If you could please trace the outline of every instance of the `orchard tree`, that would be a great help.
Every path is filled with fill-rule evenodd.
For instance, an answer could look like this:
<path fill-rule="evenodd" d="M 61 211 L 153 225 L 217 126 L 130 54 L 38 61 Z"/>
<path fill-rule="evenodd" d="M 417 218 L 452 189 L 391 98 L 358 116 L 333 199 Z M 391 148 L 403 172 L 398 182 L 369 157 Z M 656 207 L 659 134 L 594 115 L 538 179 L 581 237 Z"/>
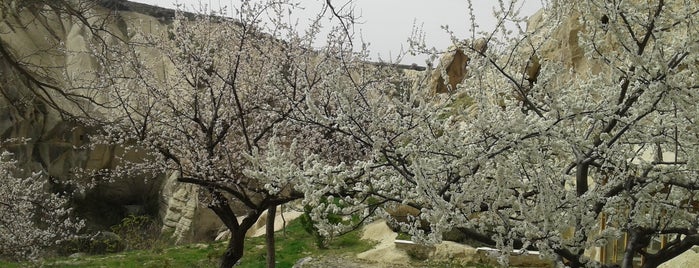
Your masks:
<path fill-rule="evenodd" d="M 0 155 L 0 216 L 0 258 L 7 258 L 11 260 L 37 260 L 46 250 L 58 245 L 63 241 L 72 238 L 77 231 L 82 228 L 83 222 L 71 218 L 71 210 L 68 206 L 68 197 L 57 193 L 48 193 L 47 188 L 47 178 L 40 173 L 24 175 L 16 167 L 16 161 L 12 159 L 12 154 L 4 150 Z"/>
<path fill-rule="evenodd" d="M 354 149 L 345 154 L 342 144 L 354 141 L 321 128 L 298 123 L 291 115 L 295 109 L 307 109 L 307 104 L 316 101 L 307 93 L 318 87 L 329 88 L 352 73 L 337 62 L 342 55 L 352 55 L 353 61 L 364 56 L 353 53 L 347 41 L 349 30 L 346 23 L 332 29 L 322 49 L 314 50 L 314 41 L 318 40 L 323 13 L 319 13 L 305 32 L 298 32 L 295 25 L 289 23 L 288 14 L 298 6 L 290 1 L 243 1 L 233 11 L 233 18 L 179 12 L 167 29 L 147 31 L 135 31 L 128 37 L 103 36 L 100 43 L 93 47 L 93 55 L 102 68 L 91 75 L 95 78 L 86 87 L 99 89 L 105 101 L 100 104 L 100 114 L 93 122 L 103 128 L 103 135 L 91 137 L 94 142 L 123 146 L 128 151 L 146 151 L 149 161 L 128 163 L 110 172 L 115 176 L 134 171 L 175 172 L 180 182 L 198 185 L 204 203 L 213 210 L 232 233 L 220 267 L 232 267 L 243 255 L 245 235 L 266 209 L 273 219 L 275 206 L 304 197 L 295 187 L 302 178 L 297 175 L 303 161 L 302 152 L 313 152 L 331 163 L 361 150 Z M 340 10 L 326 6 L 335 17 L 343 19 Z M 274 253 L 272 244 L 268 249 L 268 256 Z M 272 259 L 267 265 L 275 265 Z"/>
<path fill-rule="evenodd" d="M 694 1 L 590 1 L 545 1 L 541 23 L 525 31 L 522 17 L 518 14 L 519 1 L 503 1 L 495 14 L 499 22 L 494 32 L 472 34 L 487 40 L 487 51 L 467 42 L 454 45 L 469 58 L 466 79 L 446 95 L 430 95 L 425 85 L 393 91 L 381 84 L 373 86 L 347 84 L 324 88 L 309 88 L 309 95 L 317 96 L 308 109 L 294 111 L 293 118 L 349 137 L 364 151 L 363 158 L 337 164 L 323 162 L 323 158 L 310 153 L 300 172 L 305 178 L 299 186 L 325 234 L 342 227 L 327 220 L 327 213 L 358 211 L 380 201 L 414 208 L 420 212 L 399 225 L 421 242 L 438 242 L 444 232 L 456 230 L 477 241 L 496 247 L 503 255 L 502 262 L 514 250 L 538 250 L 546 257 L 571 267 L 633 267 L 639 265 L 652 268 L 699 244 L 698 169 L 699 136 L 697 128 L 699 27 L 695 24 L 699 6 Z M 619 250 L 620 263 L 606 261 L 602 249 L 618 240 L 627 241 Z M 343 196 L 343 207 L 325 202 L 327 195 Z M 562 25 L 577 25 L 569 35 L 559 35 Z M 648 247 L 656 241 L 664 241 L 656 248 Z M 569 55 L 574 63 L 564 59 Z"/>

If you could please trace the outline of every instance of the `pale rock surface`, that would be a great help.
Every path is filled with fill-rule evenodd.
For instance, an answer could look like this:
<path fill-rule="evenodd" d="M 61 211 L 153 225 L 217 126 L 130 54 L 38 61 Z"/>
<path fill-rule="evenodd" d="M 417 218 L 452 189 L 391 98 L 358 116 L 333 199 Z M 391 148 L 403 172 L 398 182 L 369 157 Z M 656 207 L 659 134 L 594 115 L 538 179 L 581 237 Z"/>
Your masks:
<path fill-rule="evenodd" d="M 449 241 L 444 241 L 434 246 L 435 250 L 429 259 L 441 259 L 458 260 L 462 263 L 473 263 L 481 261 L 476 249 L 472 247 L 467 245 Z"/>
<path fill-rule="evenodd" d="M 428 260 L 446 260 L 456 263 L 464 264 L 483 263 L 488 263 L 497 266 L 497 261 L 493 254 L 475 248 L 467 245 L 449 241 L 443 241 L 433 246 L 424 246 L 415 244 L 410 241 L 399 241 L 401 245 L 397 248 L 396 241 L 397 233 L 392 231 L 388 226 L 384 220 L 379 220 L 366 225 L 363 229 L 362 239 L 379 242 L 375 247 L 367 251 L 357 254 L 357 258 L 376 263 L 383 266 L 394 265 L 407 265 L 412 260 L 410 255 L 405 251 L 423 249 L 424 252 L 419 252 L 420 254 L 424 253 Z M 514 254 L 508 259 L 511 265 L 517 267 L 552 267 L 552 261 L 540 259 L 537 254 L 530 254 L 518 255 Z"/>
<path fill-rule="evenodd" d="M 668 261 L 658 266 L 658 268 L 676 268 L 699 267 L 699 246 L 696 246 L 691 249 Z"/>
<path fill-rule="evenodd" d="M 248 237 L 258 237 L 262 236 L 266 234 L 266 222 L 268 214 L 266 210 L 255 224 L 253 229 L 251 228 L 249 232 L 245 235 Z M 283 212 L 284 218 L 287 224 L 291 221 L 301 216 L 304 212 L 295 211 Z M 274 226 L 274 230 L 277 231 L 281 230 L 284 226 L 284 221 L 282 221 L 281 216 L 280 208 L 278 206 L 277 210 L 275 222 Z"/>
<path fill-rule="evenodd" d="M 282 206 L 278 206 L 276 211 L 276 215 L 274 227 L 275 232 L 281 230 L 285 227 L 285 223 L 288 225 L 290 221 L 294 220 L 301 216 L 304 213 L 296 210 L 283 211 Z M 268 211 L 264 211 L 255 223 L 248 231 L 246 234 L 246 237 L 258 237 L 262 236 L 266 234 L 266 222 L 268 214 Z M 224 230 L 219 232 L 215 239 L 217 241 L 228 240 L 230 237 L 230 230 Z M 238 220 L 242 221 L 243 217 L 239 217 Z"/>
<path fill-rule="evenodd" d="M 470 47 L 467 49 L 471 49 L 474 51 L 466 51 L 461 47 L 451 46 L 440 59 L 438 66 L 434 69 L 430 79 L 430 92 L 435 93 L 444 93 L 453 92 L 456 90 L 456 86 L 468 77 L 468 64 L 470 60 L 469 56 L 466 54 L 479 52 L 481 53 L 485 53 L 487 49 L 487 44 L 485 39 L 477 39 L 473 44 L 463 43 L 463 47 Z"/>
<path fill-rule="evenodd" d="M 83 101 L 73 102 L 52 91 L 42 92 L 28 85 L 27 81 L 13 68 L 12 62 L 0 55 L 0 82 L 3 86 L 0 101 L 0 136 L 2 140 L 17 138 L 28 138 L 28 142 L 3 144 L 2 149 L 12 152 L 26 172 L 45 171 L 54 181 L 67 181 L 82 177 L 75 170 L 108 170 L 119 164 L 119 157 L 134 160 L 143 159 L 143 153 L 128 152 L 109 146 L 98 146 L 94 148 L 84 148 L 91 130 L 80 123 L 64 119 L 48 100 L 53 100 L 53 104 L 74 114 L 88 113 L 92 115 L 100 114 L 99 107 L 92 106 Z M 77 94 L 90 89 L 72 89 L 77 85 L 94 77 L 92 73 L 99 65 L 89 54 L 91 43 L 96 41 L 90 35 L 90 31 L 78 19 L 59 12 L 38 12 L 51 9 L 47 6 L 26 6 L 21 10 L 8 7 L 6 3 L 0 3 L 0 41 L 4 49 L 16 59 L 21 59 L 23 67 L 36 74 L 42 79 Z M 97 196 L 108 203 L 118 205 L 112 210 L 122 210 L 128 214 L 128 208 L 142 206 L 143 199 L 158 199 L 161 206 L 157 212 L 165 224 L 164 230 L 175 234 L 178 241 L 187 242 L 213 239 L 221 223 L 212 212 L 199 204 L 197 188 L 176 182 L 176 177 L 157 176 L 139 176 L 120 179 L 99 186 Z M 157 18 L 135 11 L 114 11 L 96 5 L 88 9 L 85 17 L 92 23 L 99 22 L 101 15 L 110 14 L 111 19 L 107 24 L 97 23 L 116 37 L 127 40 L 136 36 L 139 31 L 150 33 L 164 33 L 166 26 Z M 152 60 L 149 67 L 159 74 L 166 73 L 169 68 L 154 49 L 143 48 L 138 54 Z M 143 7 L 147 14 L 171 14 L 165 11 L 150 7 Z M 99 94 L 89 94 L 97 100 L 103 100 Z M 103 41 L 110 43 L 116 42 L 108 37 Z M 98 216 L 105 211 L 93 211 Z M 86 109 L 82 111 L 77 106 Z"/>
<path fill-rule="evenodd" d="M 161 209 L 160 213 L 163 221 L 163 233 L 170 234 L 175 239 L 176 243 L 183 243 L 199 241 L 211 241 L 215 236 L 217 231 L 223 224 L 217 216 L 209 209 L 200 204 L 198 196 L 197 186 L 190 184 L 181 183 L 177 182 L 178 173 L 173 173 L 168 178 L 163 185 L 161 192 Z"/>
<path fill-rule="evenodd" d="M 357 257 L 361 259 L 372 261 L 379 263 L 405 263 L 407 264 L 410 259 L 407 253 L 396 248 L 395 239 L 397 237 L 397 233 L 392 231 L 382 219 L 369 224 L 363 228 L 364 231 L 361 239 L 371 240 L 379 243 L 373 248 L 367 251 L 357 254 Z"/>

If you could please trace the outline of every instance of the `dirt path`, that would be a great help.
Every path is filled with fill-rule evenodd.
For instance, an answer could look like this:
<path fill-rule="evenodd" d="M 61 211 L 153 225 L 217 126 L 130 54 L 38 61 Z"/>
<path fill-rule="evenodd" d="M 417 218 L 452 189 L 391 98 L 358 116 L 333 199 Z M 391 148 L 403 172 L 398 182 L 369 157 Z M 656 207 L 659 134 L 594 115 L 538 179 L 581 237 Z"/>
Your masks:
<path fill-rule="evenodd" d="M 329 255 L 331 256 L 313 257 L 308 257 L 301 260 L 293 267 L 296 268 L 340 268 L 338 267 L 347 268 L 401 268 L 412 267 L 423 268 L 446 267 L 443 265 L 429 265 L 413 263 L 407 264 L 399 264 L 379 263 L 360 259 L 355 257 L 347 256 L 337 256 Z"/>
<path fill-rule="evenodd" d="M 301 260 L 293 267 L 298 268 L 329 268 L 334 267 L 357 268 L 365 268 L 380 267 L 375 263 L 347 256 L 322 256 L 320 257 L 308 257 Z"/>

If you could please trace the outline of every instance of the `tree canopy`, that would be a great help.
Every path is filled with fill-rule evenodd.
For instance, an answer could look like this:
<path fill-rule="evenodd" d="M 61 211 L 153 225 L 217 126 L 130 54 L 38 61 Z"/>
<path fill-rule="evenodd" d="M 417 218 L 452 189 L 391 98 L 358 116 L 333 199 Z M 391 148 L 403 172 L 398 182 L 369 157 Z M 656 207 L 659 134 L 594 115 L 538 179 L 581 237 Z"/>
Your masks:
<path fill-rule="evenodd" d="M 160 32 L 144 27 L 124 35 L 107 29 L 91 28 L 93 41 L 87 54 L 100 67 L 69 82 L 95 108 L 80 117 L 102 130 L 90 140 L 148 154 L 147 161 L 132 162 L 112 172 L 152 171 L 177 173 L 179 182 L 199 185 L 205 204 L 218 215 L 232 234 L 221 267 L 232 267 L 243 255 L 244 234 L 265 210 L 293 200 L 302 200 L 321 234 L 333 236 L 377 215 L 387 218 L 422 243 L 438 243 L 445 232 L 459 232 L 479 242 L 498 248 L 505 257 L 514 250 L 538 250 L 544 257 L 572 267 L 617 265 L 605 258 L 605 246 L 624 239 L 618 264 L 624 267 L 654 267 L 699 244 L 699 202 L 696 198 L 699 136 L 697 129 L 699 27 L 694 22 L 699 6 L 691 1 L 551 1 L 546 1 L 537 21 L 518 14 L 519 1 L 501 1 L 494 15 L 499 23 L 491 33 L 474 30 L 471 37 L 453 36 L 454 47 L 443 53 L 459 53 L 460 64 L 442 64 L 421 74 L 407 74 L 388 64 L 370 63 L 366 45 L 353 43 L 353 13 L 329 2 L 305 31 L 285 19 L 300 5 L 291 1 L 244 1 L 234 9 L 234 18 L 178 12 L 172 23 Z M 337 21 L 320 48 L 314 42 L 320 36 L 324 14 Z M 390 213 L 402 205 L 418 212 L 400 221 Z M 414 54 L 428 51 L 423 40 L 412 40 Z M 458 81 L 449 81 L 452 66 L 459 66 Z M 338 215 L 361 220 L 336 221 Z M 441 79 L 428 79 L 437 72 Z"/>

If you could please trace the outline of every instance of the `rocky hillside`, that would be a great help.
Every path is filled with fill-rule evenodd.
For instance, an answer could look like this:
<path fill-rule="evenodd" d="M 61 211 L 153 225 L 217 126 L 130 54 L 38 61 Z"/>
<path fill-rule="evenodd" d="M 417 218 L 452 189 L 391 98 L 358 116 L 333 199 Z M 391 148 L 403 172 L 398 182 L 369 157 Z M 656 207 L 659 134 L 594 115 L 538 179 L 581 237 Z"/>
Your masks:
<path fill-rule="evenodd" d="M 174 11 L 132 2 L 118 1 L 87 1 L 71 9 L 56 3 L 41 1 L 2 1 L 0 11 L 0 92 L 0 134 L 4 142 L 1 148 L 12 152 L 26 172 L 44 172 L 52 189 L 58 191 L 80 191 L 70 181 L 98 182 L 95 186 L 80 194 L 75 201 L 78 212 L 89 221 L 88 225 L 93 229 L 104 229 L 119 222 L 125 216 L 131 214 L 149 215 L 162 219 L 165 230 L 171 230 L 179 241 L 212 240 L 220 224 L 211 212 L 199 207 L 195 188 L 174 182 L 174 177 L 167 174 L 153 174 L 128 176 L 112 182 L 102 182 L 100 174 L 118 165 L 121 157 L 136 159 L 143 156 L 125 153 L 123 148 L 100 146 L 92 148 L 86 147 L 91 130 L 80 122 L 80 118 L 88 114 L 93 115 L 100 112 L 94 101 L 100 98 L 99 92 L 84 93 L 89 89 L 75 88 L 76 81 L 92 78 L 92 71 L 100 67 L 88 54 L 91 47 L 107 40 L 93 40 L 91 31 L 108 31 L 116 38 L 127 40 L 139 32 L 165 31 L 168 22 L 174 15 Z M 86 23 L 99 26 L 101 28 L 87 28 Z"/>

